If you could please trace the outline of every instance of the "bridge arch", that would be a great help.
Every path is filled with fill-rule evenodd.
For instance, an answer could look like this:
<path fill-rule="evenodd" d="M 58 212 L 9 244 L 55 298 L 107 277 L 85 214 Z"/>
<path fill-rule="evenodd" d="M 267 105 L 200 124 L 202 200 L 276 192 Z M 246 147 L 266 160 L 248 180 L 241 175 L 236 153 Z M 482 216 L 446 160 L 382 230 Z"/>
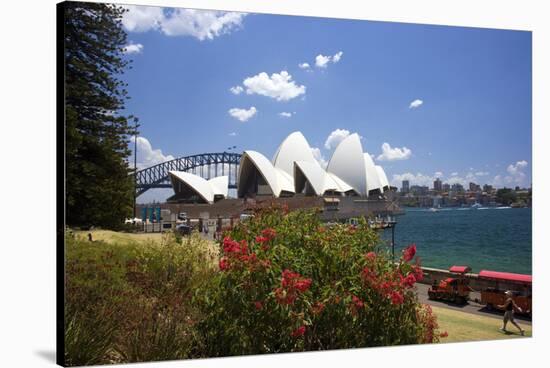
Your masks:
<path fill-rule="evenodd" d="M 229 189 L 237 188 L 238 184 L 238 173 L 241 154 L 237 153 L 220 152 L 222 153 L 206 153 L 182 157 L 160 163 L 156 165 L 140 170 L 135 173 L 136 179 L 136 197 L 153 188 L 172 188 L 168 172 L 171 171 L 182 171 L 195 174 L 207 179 L 219 176 L 229 175 Z"/>

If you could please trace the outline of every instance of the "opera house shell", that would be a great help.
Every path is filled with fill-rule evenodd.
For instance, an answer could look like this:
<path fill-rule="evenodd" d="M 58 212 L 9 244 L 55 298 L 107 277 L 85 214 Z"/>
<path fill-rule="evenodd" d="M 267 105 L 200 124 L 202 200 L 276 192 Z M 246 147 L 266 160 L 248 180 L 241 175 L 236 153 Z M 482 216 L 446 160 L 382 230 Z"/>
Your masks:
<path fill-rule="evenodd" d="M 228 194 L 229 176 L 220 176 L 207 180 L 197 175 L 180 171 L 169 171 L 170 178 L 175 194 L 168 200 L 179 199 L 185 199 L 192 202 L 212 203 L 216 200 L 226 198 Z"/>
<path fill-rule="evenodd" d="M 243 197 L 261 195 L 270 195 L 276 197 L 292 196 L 298 193 L 320 196 L 329 195 L 353 195 L 367 197 L 371 195 L 380 195 L 390 187 L 385 173 L 382 167 L 375 165 L 370 155 L 363 151 L 359 135 L 355 133 L 348 136 L 337 146 L 325 170 L 314 157 L 311 148 L 301 132 L 294 132 L 283 141 L 271 161 L 261 154 L 255 151 L 244 151 L 241 158 L 238 176 L 238 196 Z"/>
<path fill-rule="evenodd" d="M 308 196 L 321 196 L 332 195 L 368 197 L 381 195 L 390 188 L 385 172 L 381 166 L 375 165 L 370 155 L 363 151 L 359 135 L 355 133 L 348 136 L 337 146 L 326 168 L 322 167 L 314 157 L 310 146 L 301 132 L 293 132 L 281 143 L 272 160 L 255 151 L 247 150 L 243 152 L 239 165 L 237 194 L 239 198 L 262 196 L 287 197 L 302 194 Z M 185 172 L 169 171 L 170 177 L 175 193 L 174 198 L 186 198 L 197 202 L 210 203 L 228 196 L 228 176 L 223 176 L 207 180 L 195 175 Z"/>

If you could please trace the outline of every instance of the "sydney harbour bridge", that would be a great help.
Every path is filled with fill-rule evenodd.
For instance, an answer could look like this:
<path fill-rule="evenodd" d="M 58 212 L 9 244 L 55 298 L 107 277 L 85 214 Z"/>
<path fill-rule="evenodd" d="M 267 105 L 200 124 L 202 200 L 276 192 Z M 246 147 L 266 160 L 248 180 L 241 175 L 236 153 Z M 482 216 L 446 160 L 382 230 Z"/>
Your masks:
<path fill-rule="evenodd" d="M 206 153 L 182 157 L 160 163 L 156 165 L 140 170 L 136 171 L 136 197 L 153 188 L 172 188 L 168 172 L 171 171 L 183 171 L 198 175 L 206 179 L 227 175 L 229 176 L 229 189 L 237 188 L 237 181 L 238 171 L 241 154 L 237 153 L 221 152 L 223 153 Z"/>

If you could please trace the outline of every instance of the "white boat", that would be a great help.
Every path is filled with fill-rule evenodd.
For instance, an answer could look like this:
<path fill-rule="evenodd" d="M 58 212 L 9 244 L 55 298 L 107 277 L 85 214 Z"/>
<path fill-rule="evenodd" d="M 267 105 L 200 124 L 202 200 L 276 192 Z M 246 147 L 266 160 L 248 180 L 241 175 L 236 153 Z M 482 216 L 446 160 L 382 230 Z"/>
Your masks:
<path fill-rule="evenodd" d="M 430 207 L 428 211 L 433 212 L 439 212 L 439 209 L 437 208 L 432 207 L 431 209 Z"/>
<path fill-rule="evenodd" d="M 471 205 L 471 208 L 477 209 L 483 206 L 479 203 L 477 202 L 475 202 L 475 203 Z"/>

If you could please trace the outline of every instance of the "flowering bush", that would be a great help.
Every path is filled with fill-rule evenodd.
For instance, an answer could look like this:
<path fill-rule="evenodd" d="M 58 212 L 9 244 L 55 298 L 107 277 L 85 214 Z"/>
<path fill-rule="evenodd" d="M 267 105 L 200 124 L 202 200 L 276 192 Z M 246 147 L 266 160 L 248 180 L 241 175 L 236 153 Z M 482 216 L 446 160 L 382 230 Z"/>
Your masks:
<path fill-rule="evenodd" d="M 197 325 L 201 355 L 205 357 L 376 346 L 437 342 L 440 336 L 436 320 L 430 309 L 420 305 L 412 288 L 422 277 L 422 271 L 418 263 L 412 263 L 416 252 L 414 244 L 405 249 L 398 263 L 392 262 L 385 247 L 381 247 L 377 233 L 364 221 L 353 227 L 341 225 L 327 226 L 320 222 L 315 212 L 309 211 L 286 212 L 275 209 L 264 209 L 249 220 L 226 232 L 222 242 L 218 273 L 197 291 L 195 300 L 204 317 Z"/>

